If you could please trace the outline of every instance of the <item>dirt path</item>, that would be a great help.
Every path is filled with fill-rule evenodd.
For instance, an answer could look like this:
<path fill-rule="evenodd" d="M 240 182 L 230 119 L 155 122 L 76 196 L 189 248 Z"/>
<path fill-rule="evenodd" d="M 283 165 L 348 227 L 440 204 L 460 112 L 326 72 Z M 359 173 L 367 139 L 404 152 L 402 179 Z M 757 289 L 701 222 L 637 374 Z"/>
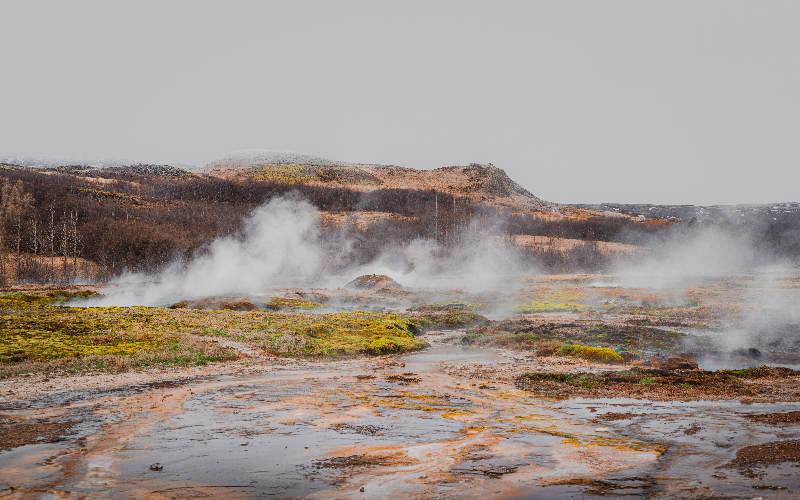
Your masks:
<path fill-rule="evenodd" d="M 792 418 L 752 417 L 800 410 L 798 403 L 742 404 L 735 402 L 695 402 L 667 403 L 618 399 L 551 399 L 516 389 L 508 377 L 472 378 L 458 366 L 483 365 L 495 373 L 514 373 L 535 362 L 489 350 L 439 344 L 434 334 L 431 349 L 402 357 L 323 363 L 262 361 L 233 374 L 212 373 L 168 381 L 51 391 L 23 404 L 7 405 L 2 411 L 3 433 L 14 433 L 24 425 L 41 427 L 42 441 L 0 451 L 0 498 L 294 498 L 692 498 L 712 496 L 795 498 L 800 490 L 792 450 L 759 463 L 751 447 L 782 440 L 790 449 L 800 436 L 800 428 Z M 736 452 L 746 448 L 747 467 L 738 465 Z"/>

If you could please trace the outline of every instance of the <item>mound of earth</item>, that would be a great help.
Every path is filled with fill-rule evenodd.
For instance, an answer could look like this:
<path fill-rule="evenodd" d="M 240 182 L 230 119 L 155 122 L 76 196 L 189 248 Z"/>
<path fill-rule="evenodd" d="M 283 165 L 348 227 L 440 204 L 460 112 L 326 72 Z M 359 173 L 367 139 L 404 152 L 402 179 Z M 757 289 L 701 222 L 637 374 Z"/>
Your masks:
<path fill-rule="evenodd" d="M 190 301 L 186 300 L 170 305 L 169 309 L 189 309 L 210 310 L 208 309 L 219 310 L 248 311 L 255 311 L 261 308 L 248 301 L 243 300 L 227 299 L 207 298 L 205 299 Z"/>
<path fill-rule="evenodd" d="M 403 288 L 402 286 L 391 278 L 385 275 L 373 275 L 364 275 L 360 276 L 348 283 L 345 287 L 350 289 L 363 290 L 399 289 Z"/>

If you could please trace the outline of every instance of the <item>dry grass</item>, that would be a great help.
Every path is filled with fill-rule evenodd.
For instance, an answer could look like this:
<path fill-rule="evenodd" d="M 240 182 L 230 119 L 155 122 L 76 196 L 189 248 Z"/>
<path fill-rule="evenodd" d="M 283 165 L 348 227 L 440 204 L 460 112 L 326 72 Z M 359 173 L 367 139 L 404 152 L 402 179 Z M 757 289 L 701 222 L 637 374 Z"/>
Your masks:
<path fill-rule="evenodd" d="M 599 241 L 591 241 L 543 236 L 518 235 L 512 237 L 513 244 L 518 247 L 531 249 L 539 251 L 545 251 L 549 250 L 565 253 L 579 248 L 583 248 L 589 245 L 596 245 L 598 251 L 605 255 L 616 254 L 630 255 L 638 251 L 643 251 L 643 248 L 633 245 L 618 243 Z"/>

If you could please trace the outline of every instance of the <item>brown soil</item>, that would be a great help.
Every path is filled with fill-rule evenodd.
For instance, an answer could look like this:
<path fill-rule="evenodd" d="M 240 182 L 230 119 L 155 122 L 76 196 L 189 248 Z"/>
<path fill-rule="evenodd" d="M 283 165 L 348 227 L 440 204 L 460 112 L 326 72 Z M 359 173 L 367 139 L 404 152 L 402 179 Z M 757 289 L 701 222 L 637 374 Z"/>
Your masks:
<path fill-rule="evenodd" d="M 790 424 L 800 424 L 800 411 L 793 411 L 795 412 L 776 413 L 754 414 L 750 414 L 746 415 L 747 418 L 755 422 L 767 423 L 771 425 Z"/>
<path fill-rule="evenodd" d="M 64 440 L 64 436 L 75 424 L 75 422 L 69 422 L 45 420 L 21 421 L 4 415 L 0 415 L 0 451 L 8 450 L 28 444 L 56 443 Z"/>
<path fill-rule="evenodd" d="M 800 399 L 800 373 L 786 368 L 763 367 L 749 370 L 712 372 L 700 370 L 685 370 L 669 371 L 636 367 L 627 371 L 609 371 L 598 373 L 557 373 L 539 372 L 523 374 L 516 379 L 517 387 L 539 395 L 554 396 L 611 397 L 628 397 L 658 400 L 738 399 L 744 402 L 769 401 L 795 401 Z"/>
<path fill-rule="evenodd" d="M 737 468 L 749 475 L 753 475 L 752 467 L 776 464 L 786 462 L 792 462 L 800 464 L 800 440 L 786 440 L 784 441 L 776 441 L 758 445 L 744 447 L 738 450 L 736 455 L 736 459 L 725 465 L 726 468 Z"/>
<path fill-rule="evenodd" d="M 391 382 L 408 383 L 416 383 L 421 382 L 421 378 L 415 374 L 408 372 L 410 373 L 396 374 L 391 374 L 386 376 L 386 380 Z"/>
<path fill-rule="evenodd" d="M 697 363 L 680 357 L 671 357 L 665 360 L 654 357 L 648 362 L 652 367 L 661 370 L 673 371 L 676 370 L 693 370 L 698 368 Z"/>
<path fill-rule="evenodd" d="M 382 275 L 376 275 L 363 275 L 356 278 L 347 284 L 346 288 L 362 290 L 398 289 L 404 288 L 401 285 L 388 276 Z"/>

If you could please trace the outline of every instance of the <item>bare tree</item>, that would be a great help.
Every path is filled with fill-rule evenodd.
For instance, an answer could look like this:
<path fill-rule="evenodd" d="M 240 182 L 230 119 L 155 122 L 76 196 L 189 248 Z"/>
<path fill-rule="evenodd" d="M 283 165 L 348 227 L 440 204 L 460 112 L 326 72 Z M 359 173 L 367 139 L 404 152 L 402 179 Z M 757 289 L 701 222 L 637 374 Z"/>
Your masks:
<path fill-rule="evenodd" d="M 68 255 L 69 251 L 68 236 L 68 232 L 66 212 L 64 212 L 62 219 L 62 238 L 61 242 L 62 268 L 62 283 L 68 283 L 69 279 L 68 268 Z"/>

